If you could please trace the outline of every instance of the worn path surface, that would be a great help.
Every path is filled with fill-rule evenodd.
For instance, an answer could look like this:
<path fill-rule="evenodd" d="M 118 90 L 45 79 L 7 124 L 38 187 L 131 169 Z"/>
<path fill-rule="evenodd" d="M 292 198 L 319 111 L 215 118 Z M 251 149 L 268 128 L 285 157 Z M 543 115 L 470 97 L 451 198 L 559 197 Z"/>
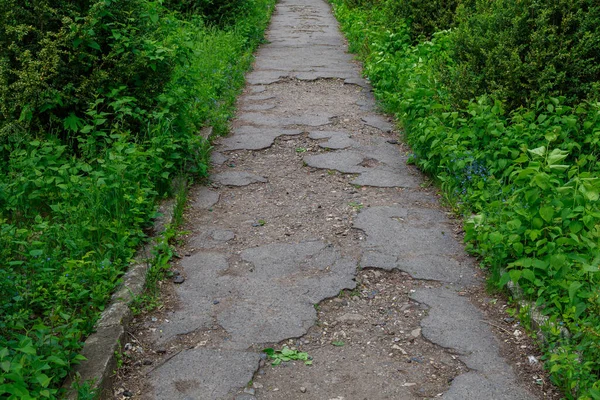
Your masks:
<path fill-rule="evenodd" d="M 372 95 L 347 50 L 328 5 L 322 0 L 284 0 L 279 3 L 268 33 L 269 44 L 259 49 L 254 70 L 247 76 L 248 86 L 241 100 L 231 135 L 217 143 L 213 157 L 212 187 L 193 190 L 187 217 L 190 231 L 177 266 L 180 284 L 167 287 L 169 306 L 155 316 L 139 321 L 133 346 L 145 355 L 137 361 L 138 369 L 129 382 L 125 396 L 152 399 L 404 399 L 438 397 L 449 399 L 534 399 L 516 380 L 514 370 L 500 355 L 500 345 L 481 311 L 463 294 L 483 283 L 473 260 L 466 256 L 454 226 L 431 193 L 421 188 L 424 179 L 406 163 L 406 156 L 389 120 L 376 112 Z M 313 359 L 312 367 L 296 361 L 272 369 L 259 350 L 269 346 L 279 348 L 284 344 L 308 352 Z M 122 386 L 115 397 L 124 396 Z"/>

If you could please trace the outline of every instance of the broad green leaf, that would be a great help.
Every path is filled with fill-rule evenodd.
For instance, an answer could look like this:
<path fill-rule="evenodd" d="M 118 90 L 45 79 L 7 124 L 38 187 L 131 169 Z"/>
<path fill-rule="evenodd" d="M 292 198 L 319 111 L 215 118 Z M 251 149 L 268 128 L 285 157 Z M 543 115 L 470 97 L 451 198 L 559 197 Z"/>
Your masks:
<path fill-rule="evenodd" d="M 273 356 L 275 354 L 275 350 L 272 348 L 267 348 L 263 349 L 263 352 L 269 356 Z"/>
<path fill-rule="evenodd" d="M 511 279 L 511 278 L 508 272 L 505 272 L 501 277 L 498 283 L 499 288 L 500 287 L 504 287 Z"/>
<path fill-rule="evenodd" d="M 283 347 L 281 351 L 281 354 L 285 356 L 289 356 L 292 355 L 296 353 L 295 351 L 290 349 L 287 347 Z"/>
<path fill-rule="evenodd" d="M 76 133 L 83 124 L 83 121 L 79 118 L 73 113 L 72 112 L 69 116 L 64 119 L 63 124 L 65 129 L 70 130 Z"/>
<path fill-rule="evenodd" d="M 564 254 L 554 254 L 550 256 L 549 260 L 549 264 L 552 268 L 556 270 L 561 268 L 566 264 L 567 260 Z"/>
<path fill-rule="evenodd" d="M 545 270 L 548 268 L 549 264 L 548 262 L 543 260 L 537 259 L 533 259 L 532 264 L 533 267 L 539 269 Z"/>
<path fill-rule="evenodd" d="M 43 255 L 43 250 L 37 249 L 33 250 L 32 249 L 29 253 L 30 256 L 34 257 L 38 257 L 42 255 Z"/>
<path fill-rule="evenodd" d="M 600 390 L 592 388 L 593 389 L 590 389 L 589 393 L 592 397 L 593 400 L 600 400 Z"/>
<path fill-rule="evenodd" d="M 3 372 L 8 372 L 10 369 L 11 364 L 10 361 L 4 361 L 0 363 L 0 368 L 5 371 Z"/>
<path fill-rule="evenodd" d="M 98 50 L 101 50 L 101 48 L 99 44 L 95 41 L 91 40 L 87 42 L 88 47 Z"/>
<path fill-rule="evenodd" d="M 558 149 L 554 149 L 549 154 L 547 159 L 548 165 L 552 166 L 557 164 L 566 158 L 567 158 L 569 153 L 566 151 Z"/>
<path fill-rule="evenodd" d="M 46 374 L 40 373 L 38 374 L 36 374 L 35 378 L 40 385 L 44 388 L 46 388 L 50 383 L 52 379 L 52 378 L 47 376 Z"/>
<path fill-rule="evenodd" d="M 517 254 L 517 255 L 521 255 L 523 252 L 523 244 L 519 242 L 515 242 L 517 243 L 513 243 L 513 248 Z"/>
<path fill-rule="evenodd" d="M 500 243 L 504 238 L 504 237 L 505 236 L 498 232 L 491 232 L 489 236 L 490 242 L 494 244 Z"/>
<path fill-rule="evenodd" d="M 537 156 L 542 157 L 544 156 L 546 152 L 546 147 L 544 146 L 542 146 L 537 148 L 531 149 L 529 149 L 528 152 L 532 154 Z"/>
<path fill-rule="evenodd" d="M 587 200 L 592 201 L 596 201 L 600 198 L 600 194 L 598 190 L 595 186 L 588 182 L 583 182 L 583 184 L 579 186 L 579 189 L 581 193 L 585 196 Z"/>
<path fill-rule="evenodd" d="M 16 348 L 16 350 L 26 354 L 32 355 L 36 355 L 36 351 L 34 347 L 30 345 L 22 347 L 19 348 Z"/>
<path fill-rule="evenodd" d="M 9 355 L 9 351 L 8 348 L 1 348 L 0 351 L 0 359 L 2 359 Z"/>
<path fill-rule="evenodd" d="M 30 394 L 26 387 L 23 383 L 12 383 L 8 384 L 0 385 L 0 393 L 9 393 L 17 397 L 15 398 L 18 399 L 29 398 Z"/>
<path fill-rule="evenodd" d="M 519 157 L 514 160 L 515 163 L 523 163 L 529 161 L 529 159 L 525 153 L 524 153 L 519 156 Z"/>
<path fill-rule="evenodd" d="M 535 275 L 533 271 L 529 269 L 526 269 L 522 270 L 522 277 L 526 279 L 531 282 L 533 282 L 535 279 Z"/>
<path fill-rule="evenodd" d="M 56 356 L 52 355 L 47 358 L 47 361 L 55 364 L 61 366 L 65 366 L 67 365 L 66 361 Z"/>
<path fill-rule="evenodd" d="M 577 221 L 571 221 L 569 224 L 569 231 L 575 234 L 579 232 L 583 228 L 583 224 Z"/>
<path fill-rule="evenodd" d="M 536 185 L 542 189 L 548 189 L 550 186 L 550 177 L 547 173 L 540 172 L 535 175 L 533 179 Z"/>
<path fill-rule="evenodd" d="M 592 261 L 591 265 L 589 264 L 584 263 L 583 266 L 583 270 L 590 273 L 599 272 L 600 270 L 600 256 L 598 256 Z"/>
<path fill-rule="evenodd" d="M 578 290 L 583 286 L 580 282 L 576 281 L 571 283 L 568 290 L 569 296 L 571 303 L 575 302 L 574 301 L 575 296 Z"/>
<path fill-rule="evenodd" d="M 565 171 L 571 167 L 569 165 L 557 164 L 555 165 L 548 166 L 553 170 L 558 171 Z M 567 188 L 561 188 L 564 189 L 569 189 Z"/>
<path fill-rule="evenodd" d="M 594 217 L 590 215 L 587 215 L 582 218 L 582 220 L 583 222 L 586 227 L 591 230 L 593 229 L 596 223 L 596 221 Z"/>
<path fill-rule="evenodd" d="M 522 223 L 521 222 L 520 220 L 516 219 L 515 219 L 507 222 L 507 227 L 512 230 L 516 230 L 520 228 Z"/>
<path fill-rule="evenodd" d="M 540 231 L 538 230 L 532 230 L 529 232 L 529 236 L 531 240 L 535 240 L 539 237 L 540 233 Z"/>
<path fill-rule="evenodd" d="M 547 222 L 551 222 L 554 215 L 554 211 L 553 207 L 547 206 L 543 207 L 539 210 L 539 212 L 540 216 Z"/>
<path fill-rule="evenodd" d="M 342 341 L 332 341 L 331 343 L 332 345 L 340 347 L 340 346 L 344 346 L 346 344 Z"/>
<path fill-rule="evenodd" d="M 522 274 L 522 270 L 510 270 L 509 273 L 510 278 L 513 282 L 517 283 L 519 280 Z"/>
<path fill-rule="evenodd" d="M 527 268 L 531 267 L 532 265 L 532 261 L 534 261 L 530 258 L 522 258 L 518 260 L 508 265 L 512 267 L 515 266 L 521 266 Z"/>

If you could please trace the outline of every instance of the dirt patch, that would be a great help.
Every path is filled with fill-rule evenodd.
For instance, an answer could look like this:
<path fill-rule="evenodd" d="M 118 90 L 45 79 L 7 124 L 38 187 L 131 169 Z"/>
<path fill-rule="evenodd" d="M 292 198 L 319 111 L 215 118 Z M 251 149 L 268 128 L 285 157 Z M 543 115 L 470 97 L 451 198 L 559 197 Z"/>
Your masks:
<path fill-rule="evenodd" d="M 503 293 L 492 293 L 482 287 L 476 287 L 463 294 L 470 298 L 473 304 L 477 305 L 485 314 L 487 322 L 491 327 L 500 343 L 500 355 L 508 360 L 518 372 L 518 381 L 532 393 L 536 394 L 539 398 L 550 399 L 560 399 L 564 397 L 556 387 L 551 383 L 548 373 L 544 369 L 539 343 L 532 337 L 515 317 L 512 309 Z"/>
<path fill-rule="evenodd" d="M 287 346 L 306 352 L 313 358 L 313 365 L 307 366 L 300 362 L 287 362 L 273 368 L 268 360 L 264 360 L 254 379 L 254 388 L 259 399 L 305 399 L 309 398 L 386 399 L 435 397 L 447 390 L 453 378 L 467 370 L 456 356 L 425 340 L 420 333 L 419 322 L 426 313 L 426 308 L 410 299 L 409 294 L 419 287 L 432 287 L 434 283 L 413 280 L 408 274 L 397 271 L 385 272 L 374 270 L 362 270 L 357 277 L 358 286 L 354 291 L 345 291 L 337 297 L 325 301 L 317 306 L 319 318 L 315 326 L 302 338 L 285 342 Z"/>

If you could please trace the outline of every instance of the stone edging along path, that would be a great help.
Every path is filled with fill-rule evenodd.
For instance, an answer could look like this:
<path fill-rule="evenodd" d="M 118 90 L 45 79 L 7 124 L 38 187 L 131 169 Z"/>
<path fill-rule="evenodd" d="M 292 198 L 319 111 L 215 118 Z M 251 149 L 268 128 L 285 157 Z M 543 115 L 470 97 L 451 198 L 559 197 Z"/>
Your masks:
<path fill-rule="evenodd" d="M 429 397 L 452 399 L 535 399 L 519 383 L 512 368 L 499 354 L 500 346 L 480 310 L 461 292 L 482 284 L 482 276 L 453 233 L 453 225 L 432 194 L 420 188 L 423 178 L 409 166 L 390 121 L 375 111 L 373 96 L 347 49 L 328 4 L 321 0 L 281 1 L 278 5 L 268 32 L 269 43 L 260 48 L 229 137 L 218 140 L 213 157 L 212 187 L 193 190 L 186 218 L 190 233 L 180 251 L 182 258 L 175 267 L 185 282 L 167 289 L 168 306 L 157 315 L 136 321 L 134 338 L 140 354 L 136 371 L 120 382 L 114 397 L 158 399 L 407 399 Z M 314 364 L 267 368 L 261 349 L 271 346 L 279 349 L 282 342 L 311 354 Z"/>

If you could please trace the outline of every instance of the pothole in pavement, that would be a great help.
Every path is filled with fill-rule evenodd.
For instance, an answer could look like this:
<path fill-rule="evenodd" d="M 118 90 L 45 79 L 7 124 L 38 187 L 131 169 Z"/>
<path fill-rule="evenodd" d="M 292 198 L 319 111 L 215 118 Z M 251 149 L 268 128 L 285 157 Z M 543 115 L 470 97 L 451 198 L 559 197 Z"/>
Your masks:
<path fill-rule="evenodd" d="M 425 340 L 421 334 L 420 322 L 427 314 L 428 308 L 410 299 L 410 294 L 419 288 L 438 287 L 438 283 L 415 280 L 405 273 L 398 271 L 387 272 L 373 269 L 358 272 L 356 289 L 343 291 L 339 296 L 324 301 L 317 305 L 318 321 L 304 337 L 284 341 L 275 347 L 287 346 L 309 354 L 314 362 L 309 367 L 301 361 L 284 362 L 277 366 L 271 366 L 271 362 L 263 358 L 253 380 L 246 389 L 246 396 L 252 394 L 259 399 L 388 399 L 433 398 L 445 392 L 454 378 L 468 370 L 454 354 Z"/>

